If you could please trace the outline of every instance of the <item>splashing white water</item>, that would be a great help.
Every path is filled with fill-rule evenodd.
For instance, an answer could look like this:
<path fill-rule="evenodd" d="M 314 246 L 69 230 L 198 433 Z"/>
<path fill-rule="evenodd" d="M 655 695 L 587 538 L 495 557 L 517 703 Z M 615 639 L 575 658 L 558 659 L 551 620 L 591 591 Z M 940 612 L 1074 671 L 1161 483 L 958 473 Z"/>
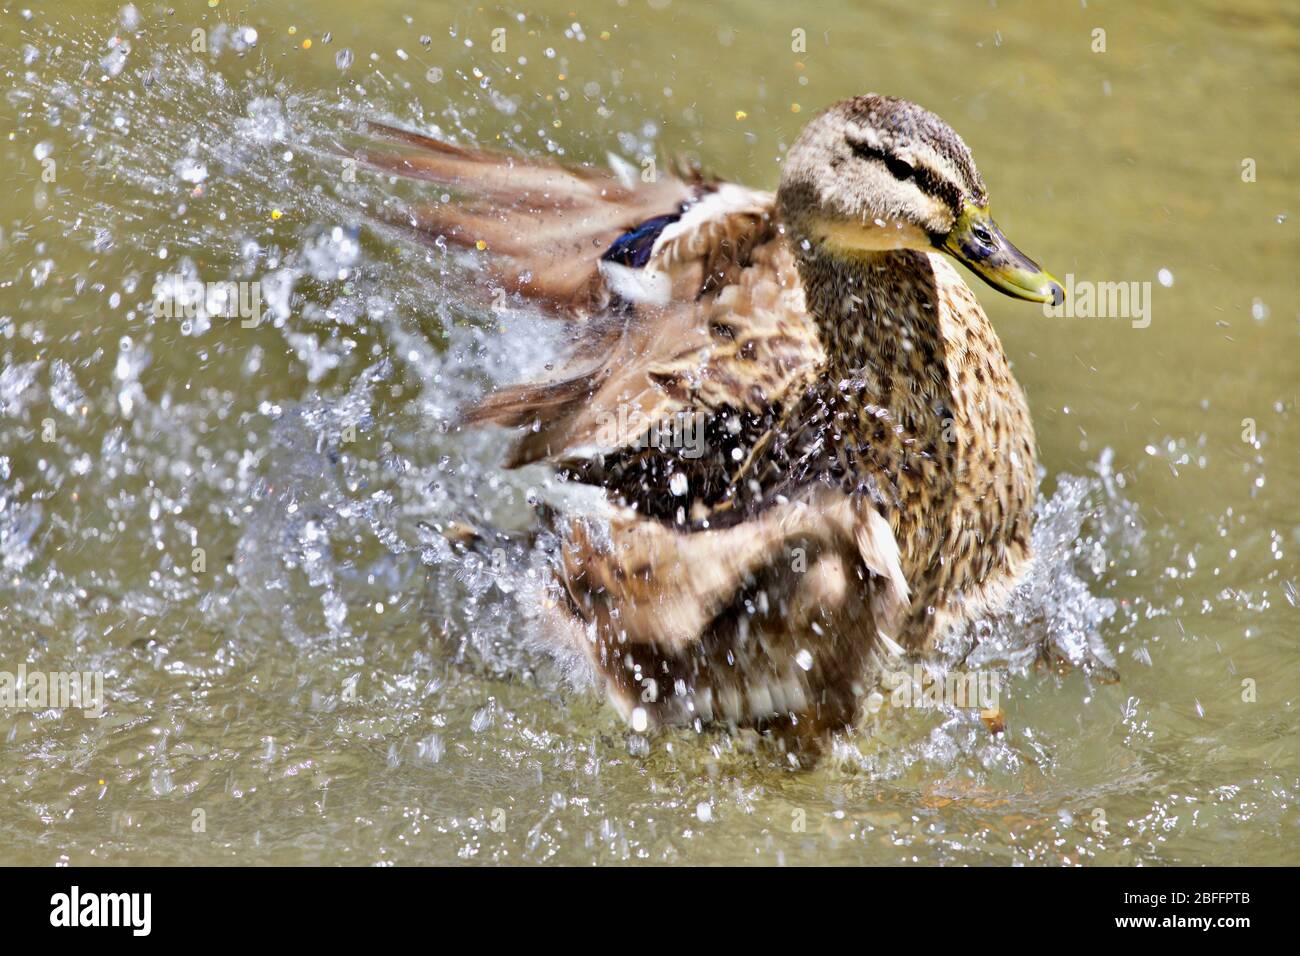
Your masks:
<path fill-rule="evenodd" d="M 66 230 L 102 255 L 122 257 L 124 278 L 101 280 L 102 293 L 129 334 L 106 336 L 109 378 L 62 360 L 13 365 L 0 374 L 0 403 L 8 420 L 32 426 L 46 398 L 65 428 L 55 444 L 65 462 L 94 461 L 80 476 L 71 465 L 45 477 L 109 517 L 136 506 L 150 509 L 144 541 L 103 522 L 102 539 L 137 548 L 144 562 L 131 582 L 116 567 L 66 574 L 39 537 L 45 513 L 26 476 L 0 490 L 0 534 L 7 570 L 23 570 L 43 555 L 67 591 L 106 587 L 140 610 L 156 607 L 159 598 L 201 604 L 216 622 L 285 638 L 302 648 L 363 637 L 380 623 L 434 629 L 462 666 L 501 675 L 531 674 L 548 687 L 590 682 L 582 660 L 551 655 L 554 642 L 538 632 L 535 612 L 547 589 L 550 539 L 503 538 L 500 559 L 450 547 L 441 532 L 457 521 L 479 528 L 527 531 L 538 491 L 551 500 L 590 500 L 595 491 L 561 486 L 543 472 L 499 472 L 497 436 L 453 432 L 455 409 L 490 383 L 527 377 L 563 344 L 555 325 L 513 315 L 504 331 L 459 303 L 455 260 L 442 249 L 380 244 L 358 229 L 359 210 L 388 204 L 406 185 L 343 177 L 346 136 L 361 120 L 398 113 L 431 127 L 417 107 L 388 108 L 375 98 L 334 100 L 303 94 L 261 72 L 235 83 L 215 63 L 254 49 L 245 29 L 221 34 L 210 60 L 157 51 L 145 62 L 122 44 L 113 61 L 115 83 L 87 88 L 67 81 L 57 62 L 29 62 L 20 103 L 30 123 L 44 110 L 62 120 L 78 151 L 113 180 L 111 196 L 66 207 Z M 1045 644 L 1079 667 L 1115 664 L 1099 635 L 1115 612 L 1114 600 L 1094 595 L 1113 562 L 1132 548 L 1134 522 L 1103 456 L 1096 479 L 1061 477 L 1054 495 L 1040 503 L 1034 537 L 1037 559 L 1004 613 L 975 623 L 944 643 L 947 663 L 1025 671 Z M 148 293 L 163 275 L 258 282 L 266 315 L 252 331 L 202 311 L 184 322 L 153 316 Z M 941 733 L 872 770 L 895 773 L 926 755 L 943 760 L 986 744 L 965 715 L 949 715 Z M 148 388 L 175 348 L 193 349 L 226 371 L 178 387 Z M 20 583 L 28 615 L 40 616 L 47 599 L 36 581 Z M 646 124 L 620 138 L 626 151 L 643 151 L 656 130 Z M 34 266 L 31 285 L 40 289 L 58 264 L 43 257 Z M 471 141 L 460 111 L 448 107 L 449 129 Z M 284 370 L 287 355 L 293 387 L 282 388 L 267 366 Z M 93 446 L 96 416 L 117 420 Z M 135 479 L 146 472 L 152 487 L 140 492 Z M 186 571 L 210 560 L 202 579 Z"/>

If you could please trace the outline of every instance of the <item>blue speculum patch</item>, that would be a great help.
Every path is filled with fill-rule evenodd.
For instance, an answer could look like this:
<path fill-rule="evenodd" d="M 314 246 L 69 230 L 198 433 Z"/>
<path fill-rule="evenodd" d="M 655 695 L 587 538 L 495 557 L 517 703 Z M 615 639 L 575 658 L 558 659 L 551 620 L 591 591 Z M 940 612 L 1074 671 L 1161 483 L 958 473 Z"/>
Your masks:
<path fill-rule="evenodd" d="M 680 212 L 654 217 L 643 222 L 614 241 L 602 256 L 602 260 L 638 268 L 643 267 L 649 259 L 655 242 L 662 231 L 670 224 L 679 220 L 681 216 Z"/>

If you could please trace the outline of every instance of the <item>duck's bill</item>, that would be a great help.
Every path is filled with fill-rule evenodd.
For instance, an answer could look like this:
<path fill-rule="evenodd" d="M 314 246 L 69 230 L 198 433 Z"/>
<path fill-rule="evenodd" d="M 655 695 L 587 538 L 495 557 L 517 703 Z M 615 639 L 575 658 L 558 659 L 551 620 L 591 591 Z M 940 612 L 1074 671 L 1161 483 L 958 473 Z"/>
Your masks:
<path fill-rule="evenodd" d="M 947 235 L 934 237 L 935 245 L 963 263 L 990 285 L 1012 297 L 1042 303 L 1060 304 L 1064 298 L 1063 288 L 1052 276 L 1014 246 L 1003 234 L 986 210 L 968 206 Z"/>

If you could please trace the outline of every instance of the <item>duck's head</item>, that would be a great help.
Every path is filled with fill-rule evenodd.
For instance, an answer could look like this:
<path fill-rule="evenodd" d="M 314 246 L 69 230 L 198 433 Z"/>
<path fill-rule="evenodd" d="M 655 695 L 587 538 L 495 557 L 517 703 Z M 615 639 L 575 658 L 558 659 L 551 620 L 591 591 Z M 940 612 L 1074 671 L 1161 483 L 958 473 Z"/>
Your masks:
<path fill-rule="evenodd" d="M 1007 240 L 988 212 L 987 190 L 967 147 L 958 134 L 934 114 L 906 100 L 869 94 L 834 105 L 811 120 L 788 152 L 778 194 L 780 214 L 796 237 L 836 254 L 851 254 L 905 248 L 944 251 L 963 263 L 992 286 L 1009 295 L 1030 301 L 1059 303 L 1064 295 L 1059 283 Z"/>

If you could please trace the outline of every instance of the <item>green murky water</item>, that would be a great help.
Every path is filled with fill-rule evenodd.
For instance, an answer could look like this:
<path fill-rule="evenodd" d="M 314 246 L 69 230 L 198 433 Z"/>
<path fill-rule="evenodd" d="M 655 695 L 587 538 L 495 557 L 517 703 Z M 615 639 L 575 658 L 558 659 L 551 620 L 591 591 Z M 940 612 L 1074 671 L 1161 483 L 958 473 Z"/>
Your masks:
<path fill-rule="evenodd" d="M 1298 511 L 1296 241 L 1300 11 L 1278 3 L 823 3 L 796 13 L 786 3 L 544 3 L 518 7 L 333 0 L 255 4 L 35 4 L 0 8 L 0 633 L 0 672 L 90 671 L 103 677 L 107 712 L 0 709 L 0 863 L 333 863 L 535 862 L 1296 864 L 1300 761 L 1296 744 Z M 688 152 L 720 175 L 772 187 L 783 151 L 811 110 L 867 89 L 910 97 L 942 114 L 970 142 L 1008 235 L 1062 278 L 1149 283 L 1150 321 L 1053 317 L 978 288 L 1031 399 L 1045 468 L 1041 566 L 1021 608 L 987 627 L 1005 645 L 1044 627 L 1077 644 L 1090 624 L 1123 673 L 1117 684 L 1017 667 L 1003 691 L 1008 733 L 995 740 L 970 713 L 898 713 L 811 773 L 793 773 L 743 737 L 630 734 L 591 694 L 567 685 L 531 641 L 521 567 L 504 576 L 452 555 L 420 527 L 468 515 L 507 527 L 524 522 L 528 492 L 559 493 L 544 472 L 497 472 L 498 436 L 446 433 L 457 403 L 536 364 L 539 331 L 456 310 L 444 257 L 356 229 L 355 200 L 416 192 L 346 172 L 326 147 L 367 115 L 574 161 Z M 152 315 L 156 277 L 261 281 L 267 310 L 260 325 Z"/>

